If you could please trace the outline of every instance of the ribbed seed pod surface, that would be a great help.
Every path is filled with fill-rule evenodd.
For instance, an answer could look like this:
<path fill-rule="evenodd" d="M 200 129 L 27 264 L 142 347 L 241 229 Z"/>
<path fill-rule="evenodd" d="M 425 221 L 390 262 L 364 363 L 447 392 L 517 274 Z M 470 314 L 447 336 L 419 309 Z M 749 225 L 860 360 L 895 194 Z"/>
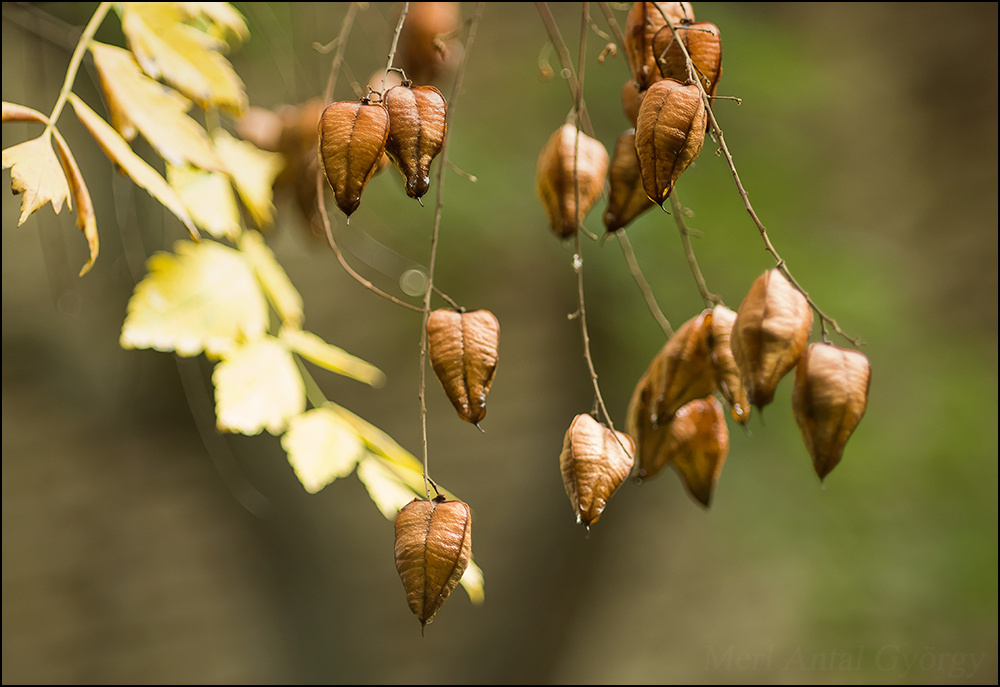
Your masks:
<path fill-rule="evenodd" d="M 406 180 L 406 193 L 410 198 L 420 199 L 429 189 L 429 169 L 432 161 L 440 152 L 443 146 L 446 132 L 447 105 L 442 94 L 433 86 L 411 86 L 399 85 L 387 90 L 382 100 L 389 114 L 389 135 L 385 150 Z"/>
<path fill-rule="evenodd" d="M 559 237 L 566 238 L 573 236 L 587 214 L 602 192 L 607 175 L 609 160 L 608 152 L 600 142 L 580 131 L 572 124 L 565 124 L 550 137 L 539 156 L 536 173 L 536 191 L 546 211 L 552 229 Z"/>
<path fill-rule="evenodd" d="M 681 476 L 689 493 L 706 508 L 710 505 L 715 486 L 721 474 L 729 449 L 729 435 L 722 407 L 713 396 L 689 402 L 676 413 L 667 430 L 676 444 L 671 454 L 670 462 Z"/>
<path fill-rule="evenodd" d="M 676 25 L 695 20 L 691 2 L 672 2 L 650 3 L 637 2 L 632 5 L 626 17 L 624 32 L 624 50 L 635 80 L 639 85 L 640 90 L 645 90 L 661 78 L 658 69 L 652 45 L 655 34 L 667 24 L 667 18 Z"/>
<path fill-rule="evenodd" d="M 423 627 L 430 622 L 462 578 L 471 558 L 471 511 L 466 503 L 456 500 L 447 501 L 443 495 L 430 499 L 415 499 L 401 509 L 396 515 L 394 555 L 396 567 L 403 583 L 408 605 Z"/>
<path fill-rule="evenodd" d="M 750 402 L 760 409 L 771 402 L 777 386 L 781 379 L 794 368 L 807 345 L 813 322 L 813 313 L 806 299 L 784 276 L 778 269 L 773 268 L 756 279 L 738 309 L 731 333 L 731 348 Z"/>
<path fill-rule="evenodd" d="M 576 416 L 565 434 L 560 459 L 560 465 L 565 489 L 578 521 L 588 528 L 600 518 L 610 498 L 627 477 L 633 467 L 635 446 L 631 438 L 622 432 L 614 432 L 598 422 L 590 414 L 581 414 Z"/>
<path fill-rule="evenodd" d="M 814 468 L 821 480 L 840 462 L 846 443 L 860 422 L 866 410 L 871 377 L 870 365 L 867 357 L 859 352 L 842 349 L 826 343 L 812 343 L 797 364 L 793 394 L 793 413 L 813 462 Z"/>
<path fill-rule="evenodd" d="M 634 219 L 654 205 L 645 192 L 642 182 L 638 159 L 635 149 L 635 129 L 630 129 L 618 137 L 611 160 L 608 177 L 610 189 L 607 209 L 604 215 L 604 223 L 608 232 L 613 232 L 626 226 Z"/>
<path fill-rule="evenodd" d="M 645 191 L 651 200 L 661 206 L 671 192 L 678 178 L 697 157 L 703 145 L 706 126 L 706 110 L 698 86 L 693 83 L 685 85 L 671 79 L 663 79 L 652 85 L 643 97 L 638 116 L 636 130 L 636 147 Z"/>
<path fill-rule="evenodd" d="M 348 218 L 359 207 L 361 195 L 367 183 L 375 172 L 384 153 L 389 131 L 389 114 L 381 103 L 353 102 L 334 102 L 326 108 L 321 116 L 319 151 L 326 177 L 334 192 L 336 203 Z"/>
<path fill-rule="evenodd" d="M 722 58 L 721 37 L 718 27 L 710 22 L 697 22 L 692 24 L 675 26 L 676 35 L 685 45 L 695 68 L 697 78 L 701 79 L 703 88 L 710 97 L 715 94 L 722 71 Z M 653 40 L 653 53 L 659 58 L 658 65 L 661 76 L 685 83 L 690 77 L 685 56 L 670 27 L 665 27 L 657 32 Z"/>
<path fill-rule="evenodd" d="M 427 324 L 428 346 L 432 367 L 457 412 L 464 420 L 477 425 L 486 415 L 486 400 L 498 365 L 498 348 L 499 324 L 495 316 L 487 310 L 461 312 L 449 309 L 439 309 L 430 313 Z"/>
<path fill-rule="evenodd" d="M 732 417 L 741 424 L 747 424 L 751 413 L 751 405 L 731 348 L 731 337 L 732 327 L 736 319 L 736 312 L 720 304 L 713 307 L 711 326 L 711 355 L 718 386 L 730 407 Z"/>

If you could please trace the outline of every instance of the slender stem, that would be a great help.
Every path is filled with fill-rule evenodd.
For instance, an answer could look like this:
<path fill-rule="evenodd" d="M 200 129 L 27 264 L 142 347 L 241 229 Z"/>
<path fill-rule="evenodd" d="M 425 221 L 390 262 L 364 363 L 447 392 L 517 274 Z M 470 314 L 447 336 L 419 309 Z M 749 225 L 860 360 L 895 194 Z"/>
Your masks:
<path fill-rule="evenodd" d="M 722 302 L 721 297 L 709 291 L 692 246 L 690 239 L 690 232 L 683 219 L 684 209 L 678 200 L 675 191 L 671 197 L 675 221 L 678 227 L 686 257 L 703 299 L 708 306 L 713 306 Z"/>
<path fill-rule="evenodd" d="M 672 337 L 674 332 L 669 322 L 658 305 L 650 287 L 638 265 L 634 252 L 624 229 L 618 229 L 616 233 L 630 271 L 640 290 L 651 312 L 663 330 L 667 338 Z"/>
<path fill-rule="evenodd" d="M 396 27 L 388 56 L 386 69 L 382 77 L 381 88 L 382 93 L 384 96 L 388 73 L 393 69 L 392 65 L 394 60 L 400 34 L 407 15 L 410 3 L 405 1 Z"/>
<path fill-rule="evenodd" d="M 443 192 L 446 170 L 448 166 L 448 151 L 452 127 L 448 125 L 440 154 L 441 160 L 438 164 L 434 218 L 430 246 L 430 255 L 428 265 L 428 284 L 424 297 L 423 313 L 420 344 L 420 356 L 419 395 L 422 436 L 423 464 L 423 473 L 427 498 L 430 498 L 429 458 L 428 454 L 426 393 L 427 326 L 431 308 L 431 297 L 433 293 L 438 292 L 434 284 L 437 245 L 439 240 L 441 215 L 443 208 Z M 469 33 L 449 100 L 448 113 L 449 124 L 453 123 L 458 97 L 461 92 L 465 69 L 485 4 L 481 2 L 477 6 L 476 13 L 470 23 Z M 449 298 L 445 298 L 454 306 L 454 302 Z"/>
<path fill-rule="evenodd" d="M 98 28 L 111 8 L 113 3 L 109 2 L 102 2 L 98 7 L 85 28 L 73 52 L 65 77 L 64 82 L 52 111 L 49 116 L 49 121 L 46 127 L 45 133 L 52 129 L 58 119 L 72 89 L 73 84 L 87 49 Z"/>
<path fill-rule="evenodd" d="M 574 101 L 577 101 L 579 91 L 581 90 L 574 71 L 571 57 L 553 16 L 547 3 L 537 2 L 536 7 L 542 19 L 543 23 L 560 59 L 561 67 L 568 75 L 566 80 Z M 578 125 L 583 125 L 585 132 L 593 137 L 594 131 L 585 107 L 578 114 Z"/>

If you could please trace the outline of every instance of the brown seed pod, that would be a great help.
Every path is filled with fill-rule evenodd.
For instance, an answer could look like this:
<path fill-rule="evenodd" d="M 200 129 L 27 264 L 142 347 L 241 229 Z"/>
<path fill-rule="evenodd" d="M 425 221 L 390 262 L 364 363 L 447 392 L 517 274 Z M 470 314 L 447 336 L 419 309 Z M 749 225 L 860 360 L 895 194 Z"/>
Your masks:
<path fill-rule="evenodd" d="M 385 150 L 406 180 L 406 192 L 409 197 L 419 199 L 427 192 L 430 183 L 429 170 L 432 161 L 440 152 L 445 140 L 447 106 L 443 95 L 433 86 L 410 86 L 400 85 L 387 90 L 382 100 L 389 114 L 389 136 Z"/>
<path fill-rule="evenodd" d="M 550 137 L 539 156 L 536 173 L 536 192 L 546 210 L 552 230 L 560 237 L 567 238 L 573 236 L 588 212 L 602 192 L 607 174 L 609 159 L 607 151 L 599 141 L 581 132 L 573 124 L 565 124 Z"/>
<path fill-rule="evenodd" d="M 580 414 L 575 417 L 565 435 L 560 458 L 560 464 L 564 486 L 577 518 L 577 522 L 589 527 L 598 521 L 610 498 L 628 475 L 633 467 L 635 444 L 629 436 L 621 432 L 614 432 L 598 422 L 590 414 Z"/>
<path fill-rule="evenodd" d="M 793 412 L 816 471 L 821 480 L 840 462 L 846 443 L 865 413 L 871 378 L 870 365 L 867 357 L 859 352 L 842 349 L 826 343 L 813 343 L 806 349 L 798 363 L 793 392 Z"/>
<path fill-rule="evenodd" d="M 628 225 L 631 221 L 653 206 L 653 202 L 649 199 L 643 187 L 638 159 L 635 149 L 635 129 L 630 129 L 618 137 L 611 160 L 608 175 L 610 188 L 608 207 L 604 215 L 604 223 L 608 232 L 613 232 Z"/>
<path fill-rule="evenodd" d="M 718 386 L 730 407 L 732 416 L 738 423 L 747 424 L 751 413 L 751 405 L 731 349 L 731 330 L 736 318 L 736 312 L 720 304 L 713 307 L 711 325 L 711 355 Z"/>
<path fill-rule="evenodd" d="M 461 26 L 460 2 L 411 2 L 399 37 L 399 63 L 412 81 L 419 83 L 429 83 L 434 81 L 453 65 L 461 52 L 461 46 L 456 40 L 445 40 Z"/>
<path fill-rule="evenodd" d="M 737 311 L 737 317 L 732 327 L 730 345 L 750 402 L 760 409 L 772 401 L 776 387 L 782 378 L 794 368 L 807 345 L 813 321 L 812 311 L 807 299 L 775 268 L 766 272 L 755 280 Z"/>
<path fill-rule="evenodd" d="M 401 509 L 395 518 L 395 564 L 403 583 L 409 607 L 421 622 L 422 627 L 431 622 L 436 613 L 460 581 L 469 563 L 471 554 L 471 512 L 467 504 L 457 500 L 447 501 L 443 495 L 430 500 L 415 499 Z"/>
<path fill-rule="evenodd" d="M 646 91 L 640 91 L 638 83 L 630 78 L 623 86 L 621 95 L 623 110 L 627 120 L 635 128 L 642 98 Z"/>
<path fill-rule="evenodd" d="M 650 423 L 654 426 L 667 423 L 680 407 L 692 400 L 710 395 L 716 390 L 716 380 L 710 336 L 713 314 L 707 309 L 682 324 L 652 360 L 647 370 L 648 379 L 643 397 L 640 401 L 648 414 Z"/>
<path fill-rule="evenodd" d="M 463 312 L 447 309 L 439 309 L 430 313 L 427 324 L 428 346 L 432 367 L 460 417 L 476 426 L 485 417 L 487 396 L 495 374 L 498 361 L 498 347 L 499 325 L 495 316 L 487 310 Z"/>
<path fill-rule="evenodd" d="M 722 407 L 713 396 L 689 402 L 678 411 L 666 429 L 669 435 L 668 444 L 674 444 L 670 462 L 681 476 L 689 493 L 705 507 L 709 507 L 714 488 L 721 474 L 729 449 L 729 435 Z"/>
<path fill-rule="evenodd" d="M 678 178 L 699 154 L 703 144 L 706 127 L 706 111 L 698 86 L 693 83 L 685 85 L 671 79 L 664 79 L 653 84 L 643 97 L 639 112 L 636 129 L 636 147 L 645 191 L 652 201 L 661 206 L 671 192 Z"/>
<path fill-rule="evenodd" d="M 321 118 L 319 150 L 326 177 L 333 190 L 337 206 L 349 217 L 358 208 L 363 189 L 377 169 L 384 152 L 389 132 L 389 115 L 385 107 L 379 103 L 342 101 L 333 103 L 325 108 Z"/>
<path fill-rule="evenodd" d="M 676 25 L 694 21 L 693 10 L 689 2 L 665 2 L 655 3 L 637 2 L 632 5 L 626 17 L 624 33 L 624 50 L 635 80 L 639 85 L 639 90 L 645 90 L 661 78 L 653 50 L 652 44 L 655 34 L 666 25 L 668 19 Z"/>
<path fill-rule="evenodd" d="M 721 37 L 717 26 L 709 22 L 698 22 L 691 24 L 675 26 L 677 36 L 687 49 L 696 72 L 696 77 L 701 79 L 703 88 L 710 97 L 714 96 L 722 71 Z M 652 45 L 653 53 L 656 57 L 660 75 L 664 78 L 670 78 L 684 83 L 695 76 L 689 74 L 684 53 L 668 25 L 658 31 L 654 37 Z"/>

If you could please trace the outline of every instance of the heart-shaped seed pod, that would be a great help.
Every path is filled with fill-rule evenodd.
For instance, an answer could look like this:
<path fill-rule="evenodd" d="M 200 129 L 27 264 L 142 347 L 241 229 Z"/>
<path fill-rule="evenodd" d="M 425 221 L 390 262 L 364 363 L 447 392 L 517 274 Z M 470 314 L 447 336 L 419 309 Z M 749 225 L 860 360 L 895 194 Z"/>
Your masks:
<path fill-rule="evenodd" d="M 812 343 L 798 362 L 793 393 L 793 412 L 816 471 L 821 480 L 840 462 L 846 443 L 865 413 L 871 378 L 870 365 L 867 357 L 859 352 L 842 349 L 826 343 Z"/>
<path fill-rule="evenodd" d="M 575 417 L 565 435 L 560 458 L 560 465 L 565 489 L 577 518 L 577 522 L 589 527 L 598 521 L 610 498 L 627 477 L 633 467 L 635 446 L 631 438 L 622 432 L 614 432 L 598 422 L 590 414 L 580 414 Z"/>
<path fill-rule="evenodd" d="M 655 34 L 666 25 L 668 20 L 677 25 L 695 20 L 690 2 L 671 2 L 649 3 L 633 3 L 626 17 L 624 33 L 624 50 L 635 80 L 639 85 L 639 90 L 645 90 L 661 78 L 653 50 L 652 44 Z"/>
<path fill-rule="evenodd" d="M 550 137 L 539 156 L 536 173 L 536 191 L 547 213 L 551 229 L 560 237 L 567 238 L 573 236 L 602 191 L 606 179 L 609 161 L 608 153 L 600 142 L 580 131 L 572 124 L 565 124 Z"/>
<path fill-rule="evenodd" d="M 634 219 L 654 205 L 645 192 L 642 182 L 638 159 L 635 149 L 635 129 L 630 129 L 618 137 L 611 160 L 608 175 L 610 188 L 608 207 L 604 215 L 604 223 L 608 232 L 614 232 L 626 226 Z"/>
<path fill-rule="evenodd" d="M 671 463 L 681 476 L 690 494 L 706 508 L 710 505 L 712 494 L 722 471 L 729 449 L 729 435 L 722 407 L 713 396 L 689 402 L 679 410 L 666 429 L 670 437 L 666 443 L 676 443 L 671 452 Z"/>
<path fill-rule="evenodd" d="M 396 515 L 394 553 L 396 567 L 403 583 L 409 608 L 420 621 L 422 627 L 431 622 L 436 613 L 460 581 L 469 563 L 471 554 L 471 513 L 467 504 L 457 500 L 447 501 L 443 495 L 430 500 L 415 499 L 401 509 Z"/>
<path fill-rule="evenodd" d="M 741 424 L 747 424 L 751 413 L 751 406 L 731 349 L 731 336 L 732 326 L 736 319 L 736 312 L 720 304 L 713 307 L 711 325 L 711 355 L 718 386 L 730 407 L 732 417 Z"/>
<path fill-rule="evenodd" d="M 495 316 L 487 310 L 463 312 L 447 309 L 438 309 L 429 314 L 427 326 L 428 346 L 432 367 L 453 405 L 461 418 L 476 425 L 483 419 L 486 413 L 486 400 L 495 374 L 498 361 L 498 347 L 499 325 Z"/>
<path fill-rule="evenodd" d="M 406 180 L 406 192 L 409 197 L 419 200 L 427 191 L 430 183 L 429 170 L 432 161 L 440 152 L 445 140 L 447 106 L 443 95 L 434 86 L 414 86 L 399 85 L 387 90 L 382 100 L 389 114 L 389 135 L 385 150 Z"/>
<path fill-rule="evenodd" d="M 640 91 L 637 81 L 630 79 L 624 84 L 621 94 L 623 112 L 633 128 L 635 127 L 642 98 L 646 91 Z"/>
<path fill-rule="evenodd" d="M 326 177 L 334 192 L 336 203 L 348 218 L 358 208 L 363 189 L 377 169 L 384 152 L 389 132 L 389 116 L 385 107 L 379 103 L 342 101 L 333 103 L 324 110 L 320 122 L 319 151 Z"/>
<path fill-rule="evenodd" d="M 671 79 L 664 79 L 653 84 L 643 97 L 638 116 L 636 130 L 636 147 L 645 191 L 652 201 L 661 206 L 671 192 L 678 178 L 700 153 L 704 140 L 706 117 L 706 110 L 698 86 L 693 83 L 685 85 Z"/>
<path fill-rule="evenodd" d="M 791 285 L 778 268 L 766 272 L 755 280 L 737 311 L 737 317 L 732 327 L 730 345 L 750 402 L 760 409 L 772 402 L 777 385 L 784 376 L 794 368 L 807 345 L 813 321 L 813 315 L 807 299 Z"/>
<path fill-rule="evenodd" d="M 684 43 L 696 71 L 696 77 L 701 79 L 703 88 L 710 97 L 714 96 L 722 71 L 721 37 L 717 26 L 709 22 L 697 22 L 692 24 L 676 26 L 676 38 Z M 657 56 L 659 71 L 663 78 L 669 78 L 685 83 L 690 78 L 684 53 L 668 25 L 657 32 L 653 40 L 653 54 Z"/>
<path fill-rule="evenodd" d="M 712 356 L 711 335 L 712 311 L 707 309 L 682 324 L 653 359 L 647 369 L 648 382 L 641 402 L 645 407 L 652 427 L 668 422 L 680 407 L 692 400 L 710 395 L 716 390 L 716 379 Z"/>

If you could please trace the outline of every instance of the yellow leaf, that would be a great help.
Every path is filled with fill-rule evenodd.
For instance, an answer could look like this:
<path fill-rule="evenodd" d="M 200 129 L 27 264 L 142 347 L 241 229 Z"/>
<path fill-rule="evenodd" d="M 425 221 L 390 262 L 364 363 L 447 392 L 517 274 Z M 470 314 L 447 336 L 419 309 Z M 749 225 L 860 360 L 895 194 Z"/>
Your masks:
<path fill-rule="evenodd" d="M 90 46 L 113 123 L 126 140 L 132 140 L 137 129 L 164 160 L 178 166 L 186 162 L 205 170 L 220 170 L 220 163 L 215 154 L 211 140 L 203 128 L 187 114 L 191 104 L 190 100 L 145 75 L 130 51 L 92 41 Z"/>
<path fill-rule="evenodd" d="M 305 393 L 304 384 L 290 351 L 275 337 L 265 336 L 231 351 L 216 367 L 212 377 L 215 388 L 217 427 L 222 431 L 239 432 L 249 435 L 258 434 L 264 429 L 275 435 L 284 431 L 290 420 L 305 410 Z"/>
<path fill-rule="evenodd" d="M 138 185 L 149 193 L 183 222 L 193 238 L 198 239 L 198 233 L 179 197 L 160 174 L 132 151 L 128 144 L 117 131 L 98 115 L 74 93 L 69 93 L 69 99 L 77 116 L 102 148 L 109 159 Z"/>
<path fill-rule="evenodd" d="M 177 4 L 186 12 L 189 17 L 201 19 L 209 23 L 205 30 L 212 35 L 222 40 L 232 39 L 238 42 L 246 41 L 250 36 L 244 18 L 230 3 L 222 2 L 182 2 Z"/>
<path fill-rule="evenodd" d="M 128 305 L 128 312 L 119 342 L 123 348 L 152 348 L 163 351 L 172 350 L 183 356 L 192 356 L 204 351 L 210 355 L 221 356 L 231 353 L 242 342 L 258 338 L 265 333 L 267 325 L 267 304 L 251 269 L 238 251 L 211 241 L 195 244 L 186 240 L 175 243 L 176 255 L 164 252 L 155 253 L 147 263 L 148 275 L 137 285 Z"/>
<path fill-rule="evenodd" d="M 227 46 L 217 36 L 185 23 L 190 17 L 182 4 L 165 2 L 123 3 L 121 13 L 122 29 L 126 36 L 130 47 L 145 72 L 154 79 L 162 78 L 204 108 L 218 106 L 238 115 L 247 107 L 247 99 L 243 84 L 228 61 L 219 51 Z M 210 20 L 214 15 L 202 14 Z"/>
<path fill-rule="evenodd" d="M 48 203 L 52 203 L 53 209 L 58 215 L 65 201 L 71 206 L 67 181 L 63 170 L 51 144 L 51 131 L 47 129 L 41 136 L 3 150 L 2 155 L 2 169 L 11 169 L 11 191 L 16 194 L 23 193 L 19 226 L 33 213 Z"/>
<path fill-rule="evenodd" d="M 268 227 L 273 221 L 274 208 L 272 187 L 275 178 L 284 168 L 284 159 L 281 154 L 263 151 L 250 143 L 236 139 L 223 129 L 219 129 L 214 135 L 217 154 L 226 171 L 232 179 L 240 196 L 258 227 Z"/>
<path fill-rule="evenodd" d="M 373 386 L 381 386 L 385 380 L 385 374 L 373 365 L 348 353 L 342 349 L 328 343 L 313 333 L 290 327 L 283 327 L 279 335 L 292 350 L 314 363 L 328 370 L 344 375 Z"/>
<path fill-rule="evenodd" d="M 56 129 L 54 133 L 57 150 L 72 193 L 72 197 L 76 203 L 77 223 L 78 228 L 83 232 L 88 243 L 90 256 L 88 260 L 80 271 L 79 276 L 86 274 L 94 263 L 99 251 L 99 244 L 94 207 L 87 186 L 74 157 L 66 142 Z"/>
<path fill-rule="evenodd" d="M 328 403 L 329 407 L 336 409 L 343 419 L 351 425 L 373 453 L 391 462 L 395 466 L 403 470 L 397 474 L 404 475 L 416 493 L 423 493 L 422 463 L 379 428 L 371 424 L 344 408 L 334 403 Z"/>
<path fill-rule="evenodd" d="M 349 475 L 366 452 L 364 444 L 352 427 L 344 422 L 335 411 L 329 408 L 317 408 L 290 419 L 287 432 L 283 435 L 281 443 L 288 455 L 288 459 L 301 483 L 309 493 L 316 493 L 335 480 Z"/>
<path fill-rule="evenodd" d="M 357 476 L 365 486 L 372 500 L 386 518 L 390 520 L 394 519 L 399 509 L 406 505 L 418 494 L 422 494 L 422 487 L 416 491 L 407 486 L 386 464 L 384 460 L 373 454 L 369 454 L 357 464 Z"/>
<path fill-rule="evenodd" d="M 4 123 L 9 122 L 36 122 L 48 125 L 49 121 L 48 117 L 33 109 L 28 107 L 7 101 L 2 101 L 2 120 Z"/>
<path fill-rule="evenodd" d="M 466 591 L 472 603 L 476 605 L 482 604 L 485 598 L 484 585 L 484 575 L 482 569 L 470 559 L 468 566 L 460 581 L 460 583 Z"/>
<path fill-rule="evenodd" d="M 290 280 L 259 232 L 247 230 L 240 239 L 239 245 L 250 265 L 252 265 L 265 292 L 284 323 L 296 327 L 300 326 L 303 319 L 303 306 L 302 297 L 292 284 Z"/>
<path fill-rule="evenodd" d="M 167 179 L 196 224 L 216 238 L 228 238 L 235 241 L 241 233 L 241 228 L 237 203 L 229 177 L 220 172 L 207 171 L 186 165 L 181 167 L 167 164 Z"/>

